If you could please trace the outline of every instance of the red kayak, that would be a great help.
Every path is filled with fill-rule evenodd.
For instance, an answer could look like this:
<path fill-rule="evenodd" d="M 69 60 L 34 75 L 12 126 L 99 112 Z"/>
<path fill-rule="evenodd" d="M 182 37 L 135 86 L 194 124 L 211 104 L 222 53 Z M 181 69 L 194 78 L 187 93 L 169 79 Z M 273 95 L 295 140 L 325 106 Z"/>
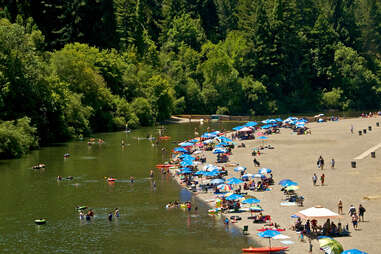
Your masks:
<path fill-rule="evenodd" d="M 263 228 L 261 229 L 257 229 L 257 231 L 263 232 L 267 230 L 272 230 L 280 232 L 285 231 L 285 229 L 277 229 L 267 228 Z"/>
<path fill-rule="evenodd" d="M 241 250 L 245 253 L 268 253 L 277 252 L 281 251 L 286 250 L 289 248 L 287 247 L 275 246 L 273 247 L 254 247 L 244 248 Z"/>
<path fill-rule="evenodd" d="M 172 137 L 168 136 L 162 136 L 158 138 L 161 140 L 168 140 Z"/>
<path fill-rule="evenodd" d="M 167 168 L 176 166 L 177 165 L 165 164 L 159 164 L 155 166 L 157 167 L 155 168 Z"/>
<path fill-rule="evenodd" d="M 107 181 L 112 182 L 116 181 L 118 179 L 113 178 L 109 178 L 111 177 L 107 178 Z"/>

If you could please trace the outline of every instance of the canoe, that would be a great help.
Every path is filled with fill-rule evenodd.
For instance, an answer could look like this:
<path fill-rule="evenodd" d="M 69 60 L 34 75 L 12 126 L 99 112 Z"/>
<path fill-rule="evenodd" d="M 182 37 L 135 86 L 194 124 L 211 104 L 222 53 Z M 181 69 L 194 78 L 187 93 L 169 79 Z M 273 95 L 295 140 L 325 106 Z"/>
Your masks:
<path fill-rule="evenodd" d="M 165 164 L 159 164 L 155 166 L 157 167 L 155 168 L 168 168 L 176 166 L 177 165 Z"/>
<path fill-rule="evenodd" d="M 283 251 L 283 250 L 287 250 L 288 248 L 286 245 L 285 247 L 279 246 L 275 246 L 273 247 L 255 247 L 243 248 L 242 251 L 246 253 L 269 253 Z"/>
<path fill-rule="evenodd" d="M 158 138 L 161 140 L 167 140 L 171 138 L 170 136 L 162 136 Z"/>
<path fill-rule="evenodd" d="M 37 219 L 33 221 L 38 225 L 41 225 L 46 224 L 47 220 L 43 219 Z"/>

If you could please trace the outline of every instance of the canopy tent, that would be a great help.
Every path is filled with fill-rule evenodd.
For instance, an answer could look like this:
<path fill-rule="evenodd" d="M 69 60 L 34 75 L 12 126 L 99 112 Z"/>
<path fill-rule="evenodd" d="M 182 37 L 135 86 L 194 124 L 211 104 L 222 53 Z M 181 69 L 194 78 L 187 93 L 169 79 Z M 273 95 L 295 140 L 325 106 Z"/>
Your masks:
<path fill-rule="evenodd" d="M 303 219 L 335 219 L 340 218 L 342 217 L 338 214 L 326 208 L 320 207 L 321 206 L 316 206 L 301 211 L 295 214 L 296 215 Z"/>
<path fill-rule="evenodd" d="M 259 124 L 256 122 L 251 121 L 251 122 L 246 123 L 244 126 L 251 127 L 253 127 Z"/>

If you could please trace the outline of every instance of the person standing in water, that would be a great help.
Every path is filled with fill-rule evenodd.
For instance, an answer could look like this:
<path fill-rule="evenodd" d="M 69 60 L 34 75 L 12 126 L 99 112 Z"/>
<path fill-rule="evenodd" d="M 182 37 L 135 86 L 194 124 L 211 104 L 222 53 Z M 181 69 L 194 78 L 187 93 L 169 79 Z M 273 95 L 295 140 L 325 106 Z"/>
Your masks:
<path fill-rule="evenodd" d="M 153 178 L 154 176 L 154 171 L 152 170 L 150 170 L 150 178 Z"/>
<path fill-rule="evenodd" d="M 112 221 L 113 213 L 111 211 L 108 216 L 108 220 L 111 221 Z"/>
<path fill-rule="evenodd" d="M 119 209 L 117 208 L 115 208 L 114 215 L 115 217 L 119 218 L 120 216 Z"/>
<path fill-rule="evenodd" d="M 132 176 L 130 176 L 130 182 L 133 183 L 134 183 L 134 177 Z"/>

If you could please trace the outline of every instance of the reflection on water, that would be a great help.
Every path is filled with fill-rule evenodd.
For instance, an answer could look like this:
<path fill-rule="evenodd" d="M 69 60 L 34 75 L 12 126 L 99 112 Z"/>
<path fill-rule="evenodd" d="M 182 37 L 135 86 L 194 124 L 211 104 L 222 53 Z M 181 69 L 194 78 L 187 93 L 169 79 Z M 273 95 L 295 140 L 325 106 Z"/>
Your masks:
<path fill-rule="evenodd" d="M 129 133 L 124 132 L 97 134 L 96 138 L 105 139 L 104 145 L 88 145 L 86 141 L 75 141 L 63 145 L 45 148 L 35 151 L 21 159 L 4 161 L 0 165 L 0 178 L 3 182 L 0 186 L 0 214 L 2 219 L 0 223 L 0 253 L 177 253 L 239 253 L 241 248 L 248 245 L 247 240 L 232 226 L 226 231 L 220 217 L 209 217 L 203 204 L 198 203 L 199 210 L 188 212 L 182 209 L 164 209 L 165 204 L 174 200 L 188 200 L 193 198 L 190 193 L 181 189 L 168 175 L 160 175 L 156 168 L 154 179 L 149 178 L 149 172 L 154 166 L 170 156 L 169 152 L 178 142 L 191 137 L 196 127 L 201 134 L 209 125 L 185 124 L 167 126 L 165 135 L 172 136 L 171 140 L 158 142 L 142 139 L 134 139 L 138 137 L 157 136 L 158 130 L 154 128 L 145 128 Z M 80 220 L 77 206 L 87 206 L 93 210 L 96 216 L 90 221 Z M 120 209 L 121 216 L 110 221 L 106 216 L 116 208 Z M 33 221 L 38 218 L 47 218 L 47 225 L 37 226 Z M 31 166 L 41 162 L 48 166 L 42 170 L 32 170 Z M 74 176 L 73 180 L 56 181 L 57 176 Z M 230 128 L 232 124 L 216 124 L 210 128 Z M 105 181 L 109 175 L 117 179 L 114 183 Z M 64 153 L 71 153 L 69 158 L 63 159 Z M 122 140 L 131 145 L 121 147 Z M 129 182 L 131 175 L 135 177 L 134 183 Z"/>

